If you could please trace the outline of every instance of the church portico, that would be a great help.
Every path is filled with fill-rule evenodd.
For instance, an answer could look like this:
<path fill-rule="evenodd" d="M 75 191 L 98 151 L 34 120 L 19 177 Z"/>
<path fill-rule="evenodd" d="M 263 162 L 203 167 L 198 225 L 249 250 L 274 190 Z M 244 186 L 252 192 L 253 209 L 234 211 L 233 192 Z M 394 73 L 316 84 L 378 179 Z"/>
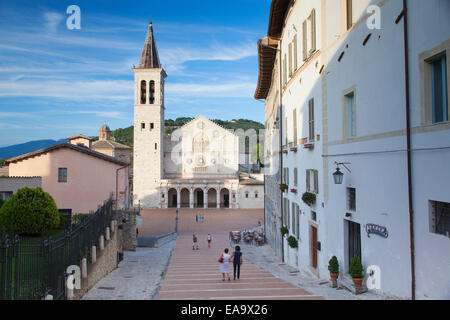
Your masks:
<path fill-rule="evenodd" d="M 235 209 L 239 208 L 238 187 L 238 180 L 231 180 L 213 181 L 203 180 L 199 181 L 195 179 L 183 180 L 185 179 L 177 179 L 175 180 L 167 180 L 160 186 L 160 208 L 185 208 L 220 209 Z"/>

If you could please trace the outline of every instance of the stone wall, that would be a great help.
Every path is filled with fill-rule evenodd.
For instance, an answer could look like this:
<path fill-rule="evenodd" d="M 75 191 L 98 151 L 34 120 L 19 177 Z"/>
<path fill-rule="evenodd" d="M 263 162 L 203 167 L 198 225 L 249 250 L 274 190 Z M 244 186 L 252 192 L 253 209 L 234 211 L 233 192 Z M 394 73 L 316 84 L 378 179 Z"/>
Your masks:
<path fill-rule="evenodd" d="M 113 224 L 114 228 L 111 229 L 110 236 L 110 240 L 104 239 L 104 249 L 96 248 L 96 262 L 87 264 L 87 277 L 81 279 L 81 289 L 75 290 L 71 299 L 78 300 L 82 298 L 95 284 L 111 272 L 117 268 L 119 261 L 119 253 L 126 251 L 136 251 L 136 212 L 130 212 L 120 211 L 116 213 L 116 219 Z M 83 269 L 81 265 L 79 269 Z"/>
<path fill-rule="evenodd" d="M 137 211 L 120 211 L 120 218 L 118 219 L 119 225 L 121 225 L 123 229 L 121 242 L 124 251 L 136 251 L 137 238 L 136 229 L 136 219 Z M 126 222 L 123 222 L 124 218 Z"/>

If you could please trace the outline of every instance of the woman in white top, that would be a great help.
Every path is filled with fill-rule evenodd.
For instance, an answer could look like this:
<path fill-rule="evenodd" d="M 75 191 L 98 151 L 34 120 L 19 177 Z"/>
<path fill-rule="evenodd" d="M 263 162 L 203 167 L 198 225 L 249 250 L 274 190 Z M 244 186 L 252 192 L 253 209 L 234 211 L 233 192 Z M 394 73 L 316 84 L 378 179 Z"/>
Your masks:
<path fill-rule="evenodd" d="M 229 249 L 225 247 L 224 251 L 223 255 L 222 253 L 223 262 L 220 263 L 220 271 L 222 274 L 222 281 L 225 281 L 225 275 L 229 276 L 228 277 L 228 281 L 231 281 L 229 273 L 229 263 L 231 256 L 228 252 L 229 252 Z"/>

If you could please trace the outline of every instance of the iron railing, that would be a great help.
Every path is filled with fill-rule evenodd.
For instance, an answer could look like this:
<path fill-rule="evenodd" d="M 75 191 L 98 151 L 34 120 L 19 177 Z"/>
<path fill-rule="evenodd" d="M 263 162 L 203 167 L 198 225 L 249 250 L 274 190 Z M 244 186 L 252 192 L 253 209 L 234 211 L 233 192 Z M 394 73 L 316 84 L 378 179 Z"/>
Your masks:
<path fill-rule="evenodd" d="M 91 263 L 91 246 L 98 247 L 99 237 L 103 234 L 113 218 L 113 200 L 108 200 L 94 213 L 78 224 L 68 228 L 60 235 L 56 237 L 46 236 L 38 238 L 24 237 L 15 234 L 13 230 L 2 229 L 0 243 L 0 300 L 38 300 L 52 294 L 53 299 L 65 299 L 66 268 L 71 265 L 80 265 L 84 257 Z"/>

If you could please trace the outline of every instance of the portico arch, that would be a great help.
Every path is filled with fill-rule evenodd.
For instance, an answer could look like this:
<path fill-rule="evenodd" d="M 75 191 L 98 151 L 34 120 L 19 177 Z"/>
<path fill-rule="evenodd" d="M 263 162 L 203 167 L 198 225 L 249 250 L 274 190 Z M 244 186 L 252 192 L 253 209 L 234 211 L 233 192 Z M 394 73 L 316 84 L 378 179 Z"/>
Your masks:
<path fill-rule="evenodd" d="M 170 188 L 168 192 L 168 207 L 171 208 L 176 208 L 177 206 L 177 190 L 174 188 Z"/>
<path fill-rule="evenodd" d="M 196 188 L 194 191 L 194 204 L 195 208 L 203 208 L 204 206 L 204 191 L 200 188 Z"/>
<path fill-rule="evenodd" d="M 230 206 L 230 193 L 229 189 L 225 188 L 222 188 L 220 192 L 220 207 L 223 208 L 229 208 Z"/>
<path fill-rule="evenodd" d="M 216 189 L 212 188 L 208 190 L 208 208 L 217 208 L 217 193 Z"/>
<path fill-rule="evenodd" d="M 187 188 L 183 188 L 181 191 L 181 207 L 184 208 L 189 208 L 190 204 L 190 193 L 188 189 Z"/>

